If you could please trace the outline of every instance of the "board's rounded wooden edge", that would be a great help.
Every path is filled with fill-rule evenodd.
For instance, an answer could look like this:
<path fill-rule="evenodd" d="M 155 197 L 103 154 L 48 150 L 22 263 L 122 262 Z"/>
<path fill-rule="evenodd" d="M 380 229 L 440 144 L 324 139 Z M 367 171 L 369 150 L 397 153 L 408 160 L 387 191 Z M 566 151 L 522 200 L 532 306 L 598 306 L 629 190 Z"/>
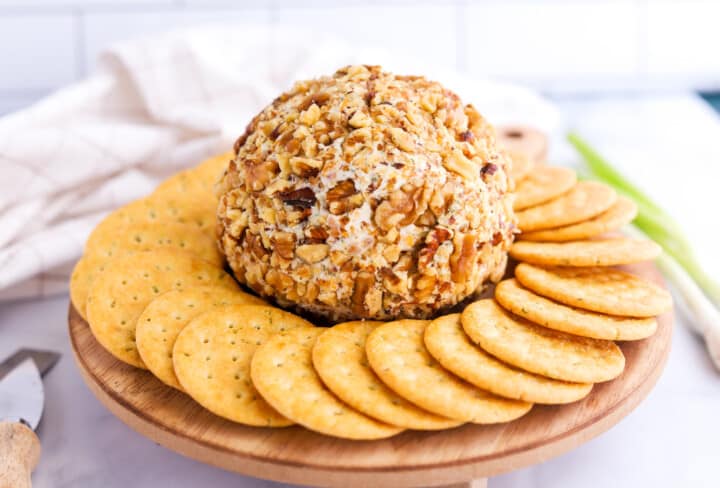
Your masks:
<path fill-rule="evenodd" d="M 70 337 L 74 357 L 84 380 L 95 396 L 115 415 L 137 432 L 182 455 L 228 470 L 256 477 L 286 482 L 327 486 L 342 484 L 349 486 L 435 486 L 492 476 L 547 460 L 561 454 L 609 429 L 635 408 L 650 391 L 659 379 L 670 351 L 670 339 L 667 340 L 661 353 L 655 356 L 655 362 L 645 380 L 609 409 L 573 429 L 523 448 L 449 462 L 418 464 L 408 467 L 384 466 L 375 467 L 339 466 L 335 465 L 329 468 L 321 463 L 302 463 L 265 458 L 248 453 L 240 453 L 202 442 L 169 429 L 153 421 L 108 389 L 93 375 L 78 349 L 73 331 L 73 325 L 88 326 L 70 303 L 69 316 Z M 669 329 L 667 333 L 671 334 L 672 314 L 668 313 L 658 319 Z"/>

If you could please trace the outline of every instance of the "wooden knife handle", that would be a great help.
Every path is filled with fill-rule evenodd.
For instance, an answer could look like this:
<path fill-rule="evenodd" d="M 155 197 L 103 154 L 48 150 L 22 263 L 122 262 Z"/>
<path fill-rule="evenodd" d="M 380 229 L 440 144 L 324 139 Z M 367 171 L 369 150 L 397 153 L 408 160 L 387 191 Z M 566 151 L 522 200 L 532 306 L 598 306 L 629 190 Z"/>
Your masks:
<path fill-rule="evenodd" d="M 39 461 L 41 448 L 39 439 L 32 429 L 21 423 L 15 422 L 0 422 L 0 488 L 31 488 L 31 473 Z"/>

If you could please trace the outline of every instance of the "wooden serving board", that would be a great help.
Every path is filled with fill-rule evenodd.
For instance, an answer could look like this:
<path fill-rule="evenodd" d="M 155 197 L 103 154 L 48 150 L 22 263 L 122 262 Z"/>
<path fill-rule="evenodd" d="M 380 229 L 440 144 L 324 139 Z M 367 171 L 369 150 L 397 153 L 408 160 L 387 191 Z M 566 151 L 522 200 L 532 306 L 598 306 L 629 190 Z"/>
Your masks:
<path fill-rule="evenodd" d="M 468 425 L 441 432 L 407 432 L 383 441 L 347 441 L 320 435 L 299 427 L 275 429 L 247 427 L 227 421 L 208 412 L 184 394 L 164 385 L 149 373 L 124 364 L 106 352 L 94 338 L 87 324 L 71 306 L 69 314 L 69 330 L 76 361 L 83 377 L 90 389 L 107 408 L 132 428 L 156 442 L 183 455 L 232 471 L 260 478 L 307 485 L 357 487 L 436 486 L 470 482 L 544 461 L 572 449 L 613 426 L 639 404 L 659 378 L 669 353 L 672 329 L 672 313 L 660 316 L 658 332 L 649 339 L 621 344 L 626 360 L 626 370 L 617 380 L 595 386 L 591 394 L 582 401 L 563 406 L 535 406 L 529 414 L 514 422 L 490 426 Z M 654 266 L 648 263 L 629 267 L 630 271 L 661 284 L 662 278 Z"/>

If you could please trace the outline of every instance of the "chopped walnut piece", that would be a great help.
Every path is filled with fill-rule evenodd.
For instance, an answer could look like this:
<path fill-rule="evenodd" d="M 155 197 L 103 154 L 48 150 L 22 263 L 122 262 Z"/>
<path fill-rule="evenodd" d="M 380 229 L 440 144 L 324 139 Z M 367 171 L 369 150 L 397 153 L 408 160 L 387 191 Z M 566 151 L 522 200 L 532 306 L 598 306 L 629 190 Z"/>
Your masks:
<path fill-rule="evenodd" d="M 292 172 L 301 177 L 308 177 L 316 175 L 323 166 L 322 161 L 317 159 L 302 157 L 291 157 L 289 162 Z"/>
<path fill-rule="evenodd" d="M 360 272 L 356 278 L 351 301 L 353 310 L 358 314 L 363 314 L 366 308 L 365 299 L 375 281 L 374 277 L 371 273 L 365 272 Z"/>
<path fill-rule="evenodd" d="M 319 262 L 329 255 L 329 246 L 325 244 L 306 244 L 298 247 L 296 251 L 297 256 L 306 262 L 311 264 Z"/>
<path fill-rule="evenodd" d="M 314 103 L 308 107 L 308 109 L 301 113 L 300 118 L 299 117 L 300 122 L 306 125 L 310 126 L 319 120 L 321 113 L 320 108 Z"/>
<path fill-rule="evenodd" d="M 475 244 L 476 236 L 472 234 L 466 234 L 463 236 L 456 236 L 455 251 L 450 259 L 450 266 L 452 279 L 456 282 L 464 282 L 471 271 L 476 253 Z"/>
<path fill-rule="evenodd" d="M 412 138 L 412 136 L 402 129 L 393 126 L 390 130 L 391 137 L 394 143 L 401 149 L 408 152 L 411 152 L 415 150 L 415 143 Z"/>
<path fill-rule="evenodd" d="M 293 259 L 295 247 L 295 235 L 287 232 L 279 232 L 274 235 L 273 244 L 274 251 L 281 257 L 285 259 Z"/>
<path fill-rule="evenodd" d="M 330 202 L 338 201 L 351 195 L 357 193 L 353 180 L 347 179 L 340 182 L 332 188 L 327 191 L 326 198 L 327 201 Z"/>
<path fill-rule="evenodd" d="M 308 243 L 323 243 L 327 240 L 328 236 L 328 232 L 324 227 L 315 225 L 317 226 L 307 227 L 304 231 L 304 235 L 306 236 Z"/>
<path fill-rule="evenodd" d="M 309 186 L 297 189 L 281 192 L 278 194 L 283 203 L 296 207 L 305 208 L 310 208 L 316 203 L 316 197 L 314 192 Z"/>
<path fill-rule="evenodd" d="M 348 121 L 348 123 L 351 127 L 358 128 L 368 127 L 372 123 L 372 119 L 365 113 L 359 110 L 354 112 Z"/>

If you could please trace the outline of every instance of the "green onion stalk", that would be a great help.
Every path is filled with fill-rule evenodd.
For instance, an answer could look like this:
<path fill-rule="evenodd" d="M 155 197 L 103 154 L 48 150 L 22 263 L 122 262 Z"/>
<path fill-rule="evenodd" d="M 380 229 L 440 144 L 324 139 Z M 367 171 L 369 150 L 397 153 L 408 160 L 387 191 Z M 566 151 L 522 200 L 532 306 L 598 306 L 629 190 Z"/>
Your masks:
<path fill-rule="evenodd" d="M 704 270 L 697 260 L 691 245 L 684 235 L 678 223 L 644 193 L 608 162 L 586 142 L 575 133 L 569 133 L 567 139 L 582 157 L 591 176 L 613 187 L 617 192 L 634 200 L 638 206 L 638 214 L 633 222 L 634 228 L 630 231 L 636 234 L 641 233 L 658 243 L 666 252 L 656 261 L 661 270 L 680 296 L 691 319 L 689 324 L 705 338 L 706 344 L 715 365 L 720 369 L 720 286 Z"/>

